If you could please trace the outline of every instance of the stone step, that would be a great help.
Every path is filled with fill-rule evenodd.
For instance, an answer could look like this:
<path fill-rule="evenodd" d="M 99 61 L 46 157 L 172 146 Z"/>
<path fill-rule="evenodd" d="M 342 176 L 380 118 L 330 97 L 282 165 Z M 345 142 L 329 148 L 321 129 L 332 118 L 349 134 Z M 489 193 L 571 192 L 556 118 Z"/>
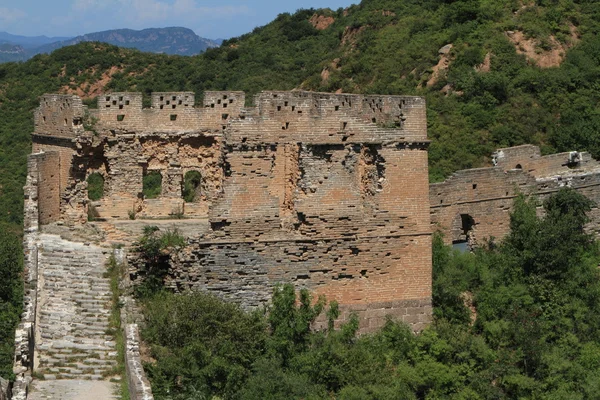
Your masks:
<path fill-rule="evenodd" d="M 66 241 L 57 236 L 41 234 L 39 247 L 38 272 L 41 276 L 41 281 L 38 309 L 39 322 L 36 327 L 36 335 L 38 339 L 36 345 L 39 362 L 38 372 L 56 379 L 93 380 L 102 380 L 113 373 L 117 356 L 115 338 L 110 334 L 110 323 L 112 294 L 105 264 L 111 251 L 90 245 Z"/>

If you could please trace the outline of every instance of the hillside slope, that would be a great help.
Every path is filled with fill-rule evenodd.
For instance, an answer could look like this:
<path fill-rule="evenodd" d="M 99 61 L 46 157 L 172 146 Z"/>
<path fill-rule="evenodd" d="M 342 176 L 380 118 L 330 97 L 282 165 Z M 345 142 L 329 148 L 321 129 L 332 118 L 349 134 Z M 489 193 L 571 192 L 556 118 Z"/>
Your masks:
<path fill-rule="evenodd" d="M 432 140 L 430 151 L 430 174 L 433 181 L 441 180 L 457 169 L 489 165 L 489 154 L 497 147 L 529 143 L 540 145 L 545 152 L 579 149 L 591 151 L 594 156 L 600 156 L 600 113 L 597 106 L 600 99 L 600 88 L 596 83 L 600 73 L 600 3 L 583 1 L 523 2 L 516 0 L 461 0 L 448 3 L 441 0 L 364 0 L 358 5 L 338 10 L 301 10 L 294 14 L 282 14 L 269 24 L 241 37 L 225 41 L 221 47 L 210 49 L 200 56 L 184 57 L 150 54 L 90 42 L 60 49 L 49 55 L 40 55 L 25 63 L 0 65 L 0 219 L 19 223 L 21 216 L 21 192 L 32 124 L 32 110 L 37 106 L 37 97 L 44 92 L 75 93 L 91 99 L 102 92 L 133 90 L 148 94 L 153 91 L 190 90 L 200 94 L 205 90 L 245 90 L 250 96 L 260 90 L 301 88 L 313 90 L 392 94 L 413 94 L 425 96 L 428 102 L 429 135 Z"/>

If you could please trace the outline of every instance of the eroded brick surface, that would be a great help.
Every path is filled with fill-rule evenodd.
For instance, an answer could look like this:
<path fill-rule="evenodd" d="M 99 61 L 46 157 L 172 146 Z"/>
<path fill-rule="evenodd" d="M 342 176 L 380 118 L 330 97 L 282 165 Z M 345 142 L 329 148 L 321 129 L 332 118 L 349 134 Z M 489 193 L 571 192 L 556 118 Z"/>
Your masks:
<path fill-rule="evenodd" d="M 125 237 L 118 220 L 186 217 L 208 221 L 189 237 L 189 246 L 172 256 L 171 268 L 165 282 L 172 290 L 204 290 L 253 308 L 268 302 L 275 284 L 289 282 L 341 303 L 343 321 L 352 309 L 360 315 L 362 331 L 374 330 L 382 324 L 387 314 L 400 318 L 420 330 L 431 318 L 431 242 L 425 104 L 422 98 L 403 96 L 363 96 L 296 91 L 259 93 L 254 100 L 255 107 L 245 107 L 245 95 L 240 92 L 206 92 L 201 106 L 196 108 L 194 93 L 152 93 L 150 109 L 142 109 L 143 97 L 138 93 L 115 93 L 99 96 L 98 109 L 88 110 L 76 96 L 44 95 L 35 119 L 34 148 L 38 180 L 50 182 L 39 212 L 42 225 L 60 220 L 69 225 L 85 224 L 89 214 L 107 222 L 97 225 L 108 229 L 105 238 Z M 143 198 L 143 177 L 153 171 L 162 174 L 161 194 L 155 199 Z M 86 178 L 93 173 L 100 173 L 106 182 L 103 198 L 93 202 L 88 199 Z M 183 199 L 184 176 L 190 171 L 196 171 L 202 176 L 192 203 Z M 61 172 L 54 177 L 45 173 L 46 158 Z M 132 276 L 136 277 L 136 259 L 131 258 Z"/>

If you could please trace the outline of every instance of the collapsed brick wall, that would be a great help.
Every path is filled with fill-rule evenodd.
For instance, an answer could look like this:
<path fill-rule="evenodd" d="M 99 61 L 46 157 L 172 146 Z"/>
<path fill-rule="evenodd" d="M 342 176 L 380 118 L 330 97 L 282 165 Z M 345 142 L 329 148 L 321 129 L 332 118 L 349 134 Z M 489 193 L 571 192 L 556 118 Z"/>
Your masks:
<path fill-rule="evenodd" d="M 510 216 L 515 198 L 520 193 L 535 196 L 540 204 L 563 187 L 571 187 L 600 205 L 600 164 L 585 153 L 570 152 L 542 156 L 538 147 L 531 145 L 524 145 L 511 148 L 499 149 L 494 155 L 496 166 L 489 168 L 484 168 L 458 171 L 444 182 L 430 184 L 431 221 L 434 230 L 442 231 L 446 243 L 453 243 L 469 241 L 471 245 L 483 244 L 485 240 L 492 238 L 499 240 L 509 233 Z M 600 234 L 600 212 L 596 206 L 589 214 L 591 220 L 586 229 Z"/>
<path fill-rule="evenodd" d="M 196 101 L 194 93 L 152 93 L 150 109 L 144 109 L 141 93 L 114 93 L 100 96 L 97 110 L 81 109 L 87 121 L 95 122 L 90 131 L 74 125 L 70 131 L 37 117 L 34 137 L 35 149 L 50 151 L 51 140 L 60 141 L 52 150 L 60 154 L 61 171 L 69 171 L 67 182 L 60 187 L 62 219 L 75 223 L 85 223 L 87 211 L 93 206 L 97 217 L 108 219 L 189 217 L 209 219 L 210 232 L 190 239 L 190 247 L 175 257 L 166 284 L 175 290 L 195 289 L 208 290 L 252 308 L 269 301 L 274 285 L 289 282 L 340 302 L 346 319 L 348 310 L 359 311 L 363 332 L 382 326 L 386 314 L 392 314 L 421 329 L 431 318 L 431 239 L 429 218 L 425 102 L 417 97 L 340 95 L 300 92 L 263 92 L 255 97 L 255 107 L 245 108 L 243 92 L 206 92 L 201 107 L 193 107 Z M 160 172 L 162 179 L 161 192 L 156 199 L 143 198 L 143 177 L 153 171 Z M 195 202 L 185 203 L 182 191 L 186 172 L 197 171 L 201 177 Z M 86 179 L 95 172 L 104 178 L 104 194 L 98 202 L 88 200 Z M 65 98 L 49 96 L 42 103 L 38 115 L 64 111 Z M 51 120 L 69 120 L 71 110 Z"/>

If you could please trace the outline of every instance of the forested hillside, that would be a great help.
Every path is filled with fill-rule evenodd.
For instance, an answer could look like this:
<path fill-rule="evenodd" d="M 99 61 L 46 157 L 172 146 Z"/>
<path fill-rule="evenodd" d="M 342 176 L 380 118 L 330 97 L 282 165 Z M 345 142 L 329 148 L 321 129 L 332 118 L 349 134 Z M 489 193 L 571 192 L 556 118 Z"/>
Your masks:
<path fill-rule="evenodd" d="M 132 90 L 145 92 L 168 90 L 244 90 L 251 95 L 261 90 L 302 88 L 313 90 L 392 94 L 413 94 L 426 96 L 429 108 L 430 172 L 432 180 L 441 180 L 456 169 L 486 165 L 493 148 L 529 142 L 541 145 L 545 152 L 575 149 L 590 151 L 600 157 L 600 137 L 595 134 L 600 125 L 598 76 L 600 72 L 600 3 L 584 0 L 540 0 L 533 2 L 514 0 L 425 0 L 364 0 L 358 5 L 338 10 L 302 10 L 292 15 L 284 13 L 271 23 L 241 37 L 228 40 L 221 46 L 194 58 L 150 54 L 91 43 L 64 48 L 49 55 L 39 55 L 27 63 L 0 65 L 0 219 L 17 224 L 21 221 L 21 193 L 32 125 L 32 113 L 39 95 L 45 92 L 77 93 L 91 99 L 102 92 Z"/>

